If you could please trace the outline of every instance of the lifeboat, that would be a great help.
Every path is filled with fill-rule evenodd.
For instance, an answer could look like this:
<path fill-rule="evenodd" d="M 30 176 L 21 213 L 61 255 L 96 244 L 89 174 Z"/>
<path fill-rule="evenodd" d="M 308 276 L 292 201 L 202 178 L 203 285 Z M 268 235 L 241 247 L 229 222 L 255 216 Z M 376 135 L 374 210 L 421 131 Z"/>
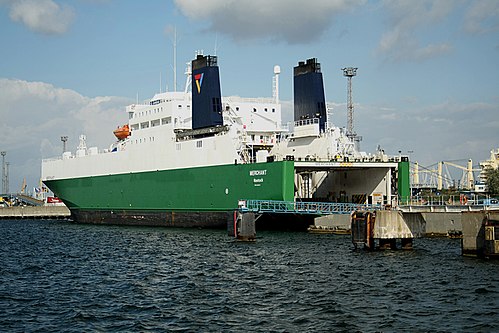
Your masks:
<path fill-rule="evenodd" d="M 126 138 L 130 135 L 129 125 L 127 124 L 126 124 L 121 127 L 119 127 L 115 130 L 113 132 L 115 136 L 116 136 L 118 140 L 122 140 Z"/>

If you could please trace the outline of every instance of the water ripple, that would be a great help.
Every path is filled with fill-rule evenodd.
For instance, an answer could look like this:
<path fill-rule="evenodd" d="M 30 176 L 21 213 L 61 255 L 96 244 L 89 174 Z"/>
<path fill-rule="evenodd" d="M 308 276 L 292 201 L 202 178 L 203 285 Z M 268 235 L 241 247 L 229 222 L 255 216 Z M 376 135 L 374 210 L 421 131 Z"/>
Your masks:
<path fill-rule="evenodd" d="M 499 262 L 461 258 L 459 240 L 437 239 L 417 239 L 414 251 L 390 251 L 369 253 L 354 251 L 348 236 L 294 233 L 260 232 L 256 243 L 236 243 L 222 231 L 75 225 L 60 221 L 0 221 L 0 330 L 9 332 L 156 331 L 189 332 L 197 331 L 264 332 L 375 332 L 409 331 L 414 332 L 499 331 L 498 300 Z"/>

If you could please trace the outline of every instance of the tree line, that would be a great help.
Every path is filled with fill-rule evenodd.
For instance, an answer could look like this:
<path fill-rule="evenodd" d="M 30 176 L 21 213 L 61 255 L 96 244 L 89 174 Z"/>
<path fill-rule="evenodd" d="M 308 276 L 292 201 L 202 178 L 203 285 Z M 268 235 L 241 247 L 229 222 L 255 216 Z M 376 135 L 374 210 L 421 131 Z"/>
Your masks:
<path fill-rule="evenodd" d="M 490 168 L 487 172 L 487 180 L 486 185 L 487 183 L 488 190 L 491 195 L 498 195 L 499 193 L 499 167 L 498 169 L 494 169 Z"/>

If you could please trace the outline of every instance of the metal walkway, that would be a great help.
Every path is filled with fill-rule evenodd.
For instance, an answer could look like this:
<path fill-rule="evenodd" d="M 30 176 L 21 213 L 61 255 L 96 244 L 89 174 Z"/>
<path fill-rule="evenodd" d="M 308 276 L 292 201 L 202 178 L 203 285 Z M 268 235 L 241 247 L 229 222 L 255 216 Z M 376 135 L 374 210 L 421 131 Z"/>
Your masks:
<path fill-rule="evenodd" d="M 18 193 L 11 193 L 9 194 L 0 194 L 0 196 L 9 200 L 14 200 L 20 202 L 29 206 L 42 206 L 44 203 L 44 201 L 39 200 L 24 194 Z"/>
<path fill-rule="evenodd" d="M 313 202 L 296 202 L 284 201 L 262 200 L 239 200 L 239 210 L 243 212 L 266 213 L 287 213 L 304 214 L 321 215 L 344 214 L 350 214 L 354 211 L 359 210 L 373 210 L 382 209 L 381 205 L 360 204 L 348 203 Z"/>

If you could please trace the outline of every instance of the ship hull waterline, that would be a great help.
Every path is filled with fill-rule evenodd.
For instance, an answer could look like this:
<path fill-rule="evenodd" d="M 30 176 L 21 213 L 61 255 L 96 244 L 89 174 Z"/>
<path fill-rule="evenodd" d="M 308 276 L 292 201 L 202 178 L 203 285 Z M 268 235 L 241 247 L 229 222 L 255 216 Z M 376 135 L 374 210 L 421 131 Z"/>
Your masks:
<path fill-rule="evenodd" d="M 180 227 L 225 228 L 233 219 L 233 213 L 238 207 L 239 200 L 244 199 L 292 201 L 294 197 L 294 161 L 245 164 L 237 164 L 154 171 L 53 180 L 43 181 L 70 209 L 73 220 L 78 223 Z M 266 222 L 269 228 L 301 229 L 311 223 L 311 219 L 298 216 L 281 216 L 277 219 L 271 214 L 265 214 L 258 223 L 262 228 Z M 284 221 L 277 224 L 276 220 Z"/>
<path fill-rule="evenodd" d="M 200 211 L 196 212 L 170 211 L 161 212 L 141 211 L 109 211 L 103 210 L 99 211 L 71 210 L 71 217 L 75 223 L 130 226 L 172 227 L 177 228 L 196 228 L 219 229 L 225 229 L 229 230 L 233 228 L 235 216 L 233 211 L 224 211 L 212 212 Z M 256 222 L 256 230 L 263 230 L 286 231 L 306 231 L 308 227 L 314 223 L 314 219 L 317 215 L 306 215 L 290 213 L 264 213 L 258 215 Z"/>

